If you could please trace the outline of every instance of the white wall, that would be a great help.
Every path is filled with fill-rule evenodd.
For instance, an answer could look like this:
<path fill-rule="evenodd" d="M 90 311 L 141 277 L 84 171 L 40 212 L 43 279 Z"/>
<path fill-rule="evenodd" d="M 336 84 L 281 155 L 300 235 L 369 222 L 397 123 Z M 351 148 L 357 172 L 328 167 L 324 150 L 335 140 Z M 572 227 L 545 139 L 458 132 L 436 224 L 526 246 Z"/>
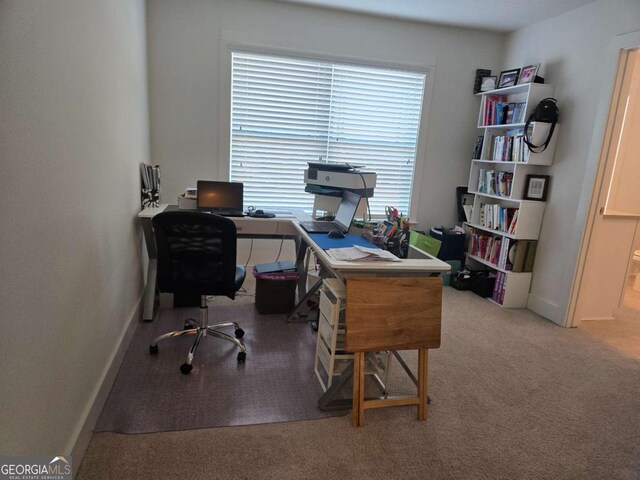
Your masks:
<path fill-rule="evenodd" d="M 0 2 L 0 141 L 2 158 L 0 239 L 2 247 L 0 305 L 0 453 L 7 455 L 68 455 L 74 446 L 104 376 L 137 309 L 141 295 L 140 233 L 135 220 L 139 207 L 139 162 L 148 161 L 148 120 L 146 74 L 145 15 L 144 0 L 126 1 L 21 0 Z"/>
<path fill-rule="evenodd" d="M 579 242 L 584 225 L 598 154 L 591 145 L 596 113 L 603 92 L 602 83 L 612 75 L 604 67 L 609 65 L 608 50 L 615 35 L 640 29 L 640 3 L 636 0 L 602 0 L 597 2 L 512 33 L 508 36 L 503 65 L 506 69 L 541 62 L 541 74 L 547 82 L 555 85 L 555 96 L 559 101 L 561 125 L 553 166 L 549 169 L 552 179 L 537 254 L 529 303 L 529 308 L 559 324 L 564 324 L 579 250 Z"/>
<path fill-rule="evenodd" d="M 153 162 L 161 164 L 163 175 L 163 201 L 174 202 L 176 195 L 202 178 L 223 178 L 229 156 L 224 132 L 228 132 L 228 70 L 222 38 L 295 52 L 307 52 L 326 57 L 350 58 L 414 65 L 435 61 L 435 72 L 426 136 L 420 143 L 426 148 L 418 154 L 423 176 L 415 181 L 420 194 L 417 216 L 423 225 L 452 224 L 455 220 L 455 186 L 467 183 L 471 152 L 477 132 L 478 99 L 471 94 L 476 68 L 497 69 L 502 55 L 503 35 L 466 29 L 444 27 L 260 0 L 151 0 L 148 6 L 151 149 Z"/>

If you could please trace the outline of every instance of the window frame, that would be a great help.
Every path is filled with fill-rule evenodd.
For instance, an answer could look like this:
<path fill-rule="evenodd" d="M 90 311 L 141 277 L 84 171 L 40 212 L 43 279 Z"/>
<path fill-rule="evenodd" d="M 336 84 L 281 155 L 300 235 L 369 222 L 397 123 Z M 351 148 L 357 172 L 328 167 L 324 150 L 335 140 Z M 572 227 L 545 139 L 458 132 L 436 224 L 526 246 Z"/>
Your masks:
<path fill-rule="evenodd" d="M 245 41 L 232 32 L 223 31 L 220 46 L 220 80 L 218 84 L 218 121 L 219 127 L 216 132 L 218 136 L 218 150 L 217 175 L 219 179 L 229 181 L 230 175 L 232 120 L 231 115 L 232 83 L 232 53 L 264 54 L 355 65 L 403 70 L 424 74 L 425 78 L 416 148 L 416 156 L 413 168 L 409 212 L 405 212 L 412 222 L 416 221 L 420 203 L 420 192 L 425 169 L 426 140 L 429 116 L 429 108 L 432 96 L 435 62 L 429 58 L 424 58 L 424 63 L 408 64 L 384 59 L 364 57 L 356 58 L 347 55 L 319 53 Z M 384 218 L 384 215 L 371 215 L 375 219 Z"/>

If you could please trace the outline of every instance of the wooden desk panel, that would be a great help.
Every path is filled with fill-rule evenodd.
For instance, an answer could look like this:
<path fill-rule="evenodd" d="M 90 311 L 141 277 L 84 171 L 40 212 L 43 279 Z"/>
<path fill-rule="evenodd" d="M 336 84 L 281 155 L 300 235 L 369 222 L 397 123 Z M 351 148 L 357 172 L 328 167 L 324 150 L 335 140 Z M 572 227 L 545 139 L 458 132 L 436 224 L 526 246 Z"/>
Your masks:
<path fill-rule="evenodd" d="M 366 352 L 382 350 L 401 350 L 427 348 L 439 348 L 441 336 L 442 294 L 442 279 L 438 277 L 405 277 L 397 278 L 381 277 L 369 278 L 347 278 L 346 290 L 345 349 L 350 352 Z"/>

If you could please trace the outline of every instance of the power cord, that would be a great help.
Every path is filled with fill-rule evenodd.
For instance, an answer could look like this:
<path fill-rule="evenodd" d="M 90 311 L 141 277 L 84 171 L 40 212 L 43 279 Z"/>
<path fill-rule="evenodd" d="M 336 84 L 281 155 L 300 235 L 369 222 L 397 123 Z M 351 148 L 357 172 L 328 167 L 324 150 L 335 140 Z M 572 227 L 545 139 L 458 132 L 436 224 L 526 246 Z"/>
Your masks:
<path fill-rule="evenodd" d="M 250 241 L 250 250 L 249 255 L 244 265 L 245 269 L 246 269 L 248 265 L 252 255 L 253 245 L 253 238 L 251 238 Z"/>
<path fill-rule="evenodd" d="M 281 240 L 280 246 L 277 257 L 275 261 L 276 262 L 278 262 L 282 252 L 284 240 L 285 240 L 285 236 L 283 236 Z"/>

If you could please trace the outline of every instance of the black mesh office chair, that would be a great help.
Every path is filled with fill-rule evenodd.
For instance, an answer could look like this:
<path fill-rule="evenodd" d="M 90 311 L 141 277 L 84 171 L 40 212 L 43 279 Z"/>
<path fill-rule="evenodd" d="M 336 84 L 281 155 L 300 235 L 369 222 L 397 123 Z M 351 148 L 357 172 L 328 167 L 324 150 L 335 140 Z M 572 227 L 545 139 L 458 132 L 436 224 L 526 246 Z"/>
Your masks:
<path fill-rule="evenodd" d="M 214 336 L 235 344 L 240 350 L 237 356 L 238 362 L 244 362 L 246 357 L 246 348 L 239 339 L 245 334 L 236 322 L 226 322 L 208 325 L 207 295 L 224 295 L 232 299 L 243 284 L 246 275 L 244 267 L 236 265 L 237 234 L 234 222 L 227 218 L 206 213 L 189 211 L 173 211 L 157 214 L 152 221 L 157 248 L 157 283 L 160 291 L 170 293 L 188 293 L 201 295 L 200 314 L 200 322 L 196 323 L 194 319 L 187 319 L 183 330 L 172 331 L 156 338 L 150 346 L 150 353 L 154 354 L 158 352 L 158 342 L 167 338 L 185 335 L 197 335 L 187 357 L 187 361 L 180 367 L 183 374 L 191 373 L 193 357 L 202 339 L 208 336 Z M 234 337 L 219 330 L 226 327 L 235 327 Z"/>

